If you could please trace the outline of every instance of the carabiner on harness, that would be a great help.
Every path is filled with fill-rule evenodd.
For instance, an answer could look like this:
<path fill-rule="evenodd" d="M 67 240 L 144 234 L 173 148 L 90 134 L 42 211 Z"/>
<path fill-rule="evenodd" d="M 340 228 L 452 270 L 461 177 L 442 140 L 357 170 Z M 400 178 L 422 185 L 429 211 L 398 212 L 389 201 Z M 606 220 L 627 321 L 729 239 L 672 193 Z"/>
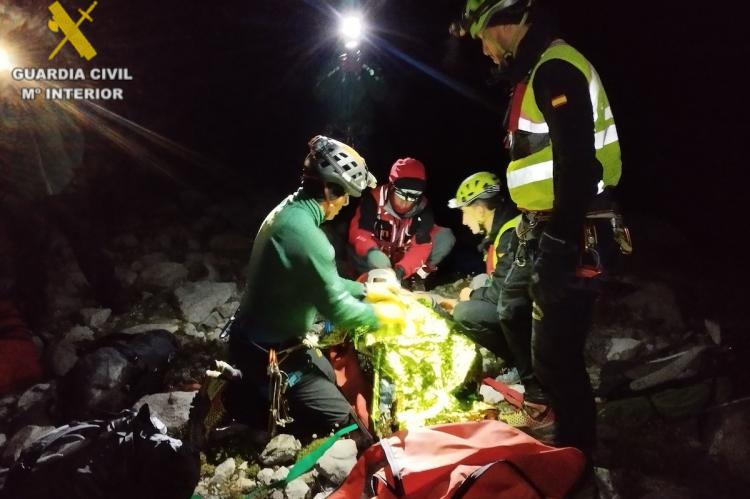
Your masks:
<path fill-rule="evenodd" d="M 294 419 L 289 416 L 288 405 L 284 396 L 288 385 L 288 377 L 286 373 L 280 370 L 276 349 L 269 349 L 267 373 L 269 377 L 269 392 L 270 400 L 268 430 L 272 436 L 276 434 L 276 430 L 279 426 L 283 427 L 292 422 Z"/>

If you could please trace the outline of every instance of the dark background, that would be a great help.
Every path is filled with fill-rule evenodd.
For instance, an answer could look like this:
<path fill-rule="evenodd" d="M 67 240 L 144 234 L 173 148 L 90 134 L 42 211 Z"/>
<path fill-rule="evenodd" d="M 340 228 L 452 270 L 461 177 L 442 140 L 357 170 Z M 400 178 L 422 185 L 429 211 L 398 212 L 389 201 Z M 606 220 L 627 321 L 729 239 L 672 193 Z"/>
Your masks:
<path fill-rule="evenodd" d="M 320 131 L 326 119 L 311 92 L 320 71 L 337 53 L 336 22 L 328 2 L 308 0 L 226 0 L 219 2 L 175 0 L 101 0 L 87 34 L 99 51 L 95 66 L 128 67 L 136 80 L 125 84 L 126 101 L 104 104 L 120 115 L 178 143 L 195 154 L 184 155 L 135 137 L 158 158 L 159 169 L 139 156 L 116 152 L 112 159 L 127 178 L 165 178 L 164 170 L 174 179 L 148 184 L 170 199 L 185 185 L 217 195 L 279 199 L 296 187 L 307 140 Z M 740 277 L 747 266 L 745 200 L 746 89 L 742 75 L 750 53 L 743 16 L 726 3 L 702 4 L 671 0 L 659 2 L 542 1 L 558 14 L 563 36 L 593 62 L 605 85 L 616 117 L 624 161 L 619 200 L 636 229 L 634 236 L 641 259 L 650 261 L 654 270 L 667 265 L 706 290 L 706 296 L 725 312 L 725 299 L 745 294 Z M 362 152 L 379 178 L 384 179 L 393 159 L 414 156 L 428 165 L 429 195 L 438 209 L 439 222 L 455 227 L 463 246 L 473 241 L 460 226 L 459 214 L 442 208 L 462 178 L 482 168 L 502 172 L 507 161 L 502 143 L 506 88 L 484 84 L 490 68 L 478 41 L 450 39 L 446 28 L 463 8 L 463 0 L 380 0 L 367 2 L 373 42 L 362 47 L 365 61 L 381 67 L 389 97 L 373 117 L 377 133 L 372 147 Z M 454 89 L 394 55 L 395 50 L 417 60 L 454 82 Z M 47 2 L 24 2 L 43 11 Z"/>

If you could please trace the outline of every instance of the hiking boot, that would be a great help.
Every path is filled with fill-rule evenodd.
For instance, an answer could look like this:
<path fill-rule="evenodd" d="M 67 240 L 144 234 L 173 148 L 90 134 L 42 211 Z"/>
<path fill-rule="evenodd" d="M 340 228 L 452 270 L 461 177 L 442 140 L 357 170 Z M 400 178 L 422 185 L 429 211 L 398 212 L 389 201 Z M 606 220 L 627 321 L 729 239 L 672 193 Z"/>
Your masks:
<path fill-rule="evenodd" d="M 510 413 L 500 414 L 499 419 L 507 424 L 522 430 L 543 443 L 552 445 L 554 443 L 555 429 L 555 420 L 554 413 L 549 406 L 531 406 L 525 402 L 521 408 Z M 541 412 L 534 411 L 535 415 L 532 416 L 530 409 L 539 407 Z"/>
<path fill-rule="evenodd" d="M 495 380 L 509 386 L 512 385 L 522 384 L 521 378 L 518 371 L 516 367 L 511 367 L 509 368 L 504 368 L 499 375 L 495 377 Z"/>

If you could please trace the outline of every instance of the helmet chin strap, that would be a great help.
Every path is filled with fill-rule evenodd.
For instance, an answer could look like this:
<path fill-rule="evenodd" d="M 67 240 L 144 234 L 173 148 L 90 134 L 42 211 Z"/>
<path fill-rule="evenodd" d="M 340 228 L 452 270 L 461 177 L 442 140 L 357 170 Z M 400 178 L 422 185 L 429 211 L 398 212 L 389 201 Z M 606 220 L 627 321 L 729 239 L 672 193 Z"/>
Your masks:
<path fill-rule="evenodd" d="M 501 74 L 508 70 L 508 69 L 513 62 L 519 41 L 522 27 L 525 26 L 528 16 L 528 9 L 524 13 L 511 41 L 511 50 L 504 53 L 503 57 L 498 64 L 497 72 Z"/>

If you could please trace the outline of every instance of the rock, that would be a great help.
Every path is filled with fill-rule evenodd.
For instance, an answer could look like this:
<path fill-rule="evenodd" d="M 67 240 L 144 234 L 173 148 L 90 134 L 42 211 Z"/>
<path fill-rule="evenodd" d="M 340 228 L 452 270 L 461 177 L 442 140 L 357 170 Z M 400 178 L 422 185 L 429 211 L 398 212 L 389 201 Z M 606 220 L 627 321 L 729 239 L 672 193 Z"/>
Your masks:
<path fill-rule="evenodd" d="M 221 328 L 217 328 L 207 333 L 206 336 L 207 340 L 212 341 L 219 341 L 220 339 L 221 331 L 222 333 Z"/>
<path fill-rule="evenodd" d="M 129 327 L 120 331 L 121 333 L 130 334 L 139 334 L 151 331 L 164 330 L 173 333 L 177 332 L 179 328 L 178 324 L 172 323 L 155 323 L 151 324 L 142 324 Z"/>
<path fill-rule="evenodd" d="M 285 488 L 284 492 L 285 492 L 287 499 L 305 499 L 311 491 L 310 487 L 306 484 L 302 478 L 297 478 L 289 483 Z"/>
<path fill-rule="evenodd" d="M 226 323 L 226 319 L 224 319 L 218 311 L 214 311 L 210 313 L 208 317 L 201 322 L 201 325 L 205 326 L 209 328 L 214 328 L 221 327 Z"/>
<path fill-rule="evenodd" d="M 108 308 L 85 308 L 80 311 L 83 320 L 89 327 L 98 328 L 105 324 L 111 315 L 112 310 Z"/>
<path fill-rule="evenodd" d="M 481 385 L 479 392 L 485 402 L 491 404 L 496 404 L 504 400 L 504 396 L 489 386 L 487 385 Z"/>
<path fill-rule="evenodd" d="M 272 479 L 275 481 L 287 479 L 286 478 L 289 472 L 288 468 L 284 466 L 280 466 L 273 474 Z"/>
<path fill-rule="evenodd" d="M 324 488 L 322 491 L 317 493 L 312 499 L 325 499 L 329 497 L 335 490 L 334 488 Z"/>
<path fill-rule="evenodd" d="M 47 399 L 52 395 L 53 387 L 51 383 L 44 383 L 35 385 L 26 390 L 18 399 L 17 408 L 18 411 L 24 411 L 28 409 L 32 406 Z"/>
<path fill-rule="evenodd" d="M 319 473 L 333 484 L 338 485 L 344 481 L 356 463 L 357 459 L 357 451 L 355 441 L 347 438 L 336 442 L 321 458 L 315 466 Z"/>
<path fill-rule="evenodd" d="M 269 499 L 285 499 L 285 497 L 284 492 L 283 492 L 279 490 L 274 490 L 269 496 L 268 495 Z"/>
<path fill-rule="evenodd" d="M 236 312 L 239 306 L 239 301 L 230 301 L 218 307 L 217 310 L 222 317 L 228 319 Z"/>
<path fill-rule="evenodd" d="M 611 338 L 609 348 L 606 357 L 608 361 L 621 360 L 633 360 L 637 355 L 643 342 L 632 338 Z"/>
<path fill-rule="evenodd" d="M 274 471 L 272 468 L 263 468 L 257 473 L 256 478 L 261 484 L 265 485 L 269 485 L 273 481 Z"/>
<path fill-rule="evenodd" d="M 184 265 L 174 262 L 158 262 L 146 268 L 141 273 L 139 277 L 139 283 L 143 286 L 164 289 L 169 289 L 173 288 L 186 279 L 188 275 L 188 270 Z"/>
<path fill-rule="evenodd" d="M 70 342 L 74 342 L 86 340 L 93 340 L 95 335 L 91 329 L 87 327 L 78 325 L 73 327 L 66 333 L 64 337 L 64 341 Z"/>
<path fill-rule="evenodd" d="M 715 345 L 720 345 L 722 340 L 721 337 L 721 329 L 719 324 L 711 320 L 705 319 L 704 323 L 707 333 L 711 338 Z"/>
<path fill-rule="evenodd" d="M 175 290 L 174 293 L 181 311 L 185 320 L 195 323 L 200 323 L 206 319 L 216 307 L 220 306 L 227 302 L 236 292 L 236 284 L 232 283 L 198 282 L 196 283 L 188 283 Z"/>
<path fill-rule="evenodd" d="M 57 376 L 63 376 L 69 372 L 74 367 L 78 360 L 78 356 L 76 346 L 70 341 L 64 340 L 59 342 L 52 348 L 51 355 L 51 366 L 53 373 Z"/>
<path fill-rule="evenodd" d="M 622 299 L 620 303 L 633 311 L 634 315 L 642 319 L 658 320 L 667 331 L 676 331 L 683 330 L 685 327 L 683 319 L 673 291 L 667 286 L 660 283 L 651 282 L 645 283 L 642 288 Z"/>
<path fill-rule="evenodd" d="M 235 460 L 230 457 L 216 467 L 214 474 L 210 481 L 211 484 L 217 484 L 227 482 L 231 476 L 234 472 L 236 467 Z"/>
<path fill-rule="evenodd" d="M 22 428 L 14 434 L 6 444 L 0 457 L 0 462 L 5 465 L 11 465 L 17 461 L 22 451 L 26 449 L 41 436 L 56 428 L 53 426 L 41 426 L 29 425 Z"/>
<path fill-rule="evenodd" d="M 257 482 L 249 478 L 245 477 L 240 477 L 237 481 L 237 488 L 243 493 L 248 493 L 257 486 Z"/>
<path fill-rule="evenodd" d="M 151 394 L 143 397 L 137 401 L 133 408 L 137 411 L 145 403 L 149 404 L 150 413 L 158 418 L 165 424 L 169 434 L 173 435 L 181 430 L 188 423 L 190 408 L 195 392 L 175 391 L 175 392 Z"/>
<path fill-rule="evenodd" d="M 1 450 L 4 446 L 7 440 L 7 438 L 5 434 L 0 433 L 0 448 Z"/>
<path fill-rule="evenodd" d="M 186 323 L 183 327 L 183 332 L 185 335 L 205 340 L 206 336 L 204 332 L 198 331 L 195 326 L 191 323 Z"/>
<path fill-rule="evenodd" d="M 298 452 L 301 448 L 301 444 L 296 438 L 291 435 L 285 434 L 279 434 L 270 440 L 260 455 L 260 462 L 265 466 L 293 463 Z"/>

